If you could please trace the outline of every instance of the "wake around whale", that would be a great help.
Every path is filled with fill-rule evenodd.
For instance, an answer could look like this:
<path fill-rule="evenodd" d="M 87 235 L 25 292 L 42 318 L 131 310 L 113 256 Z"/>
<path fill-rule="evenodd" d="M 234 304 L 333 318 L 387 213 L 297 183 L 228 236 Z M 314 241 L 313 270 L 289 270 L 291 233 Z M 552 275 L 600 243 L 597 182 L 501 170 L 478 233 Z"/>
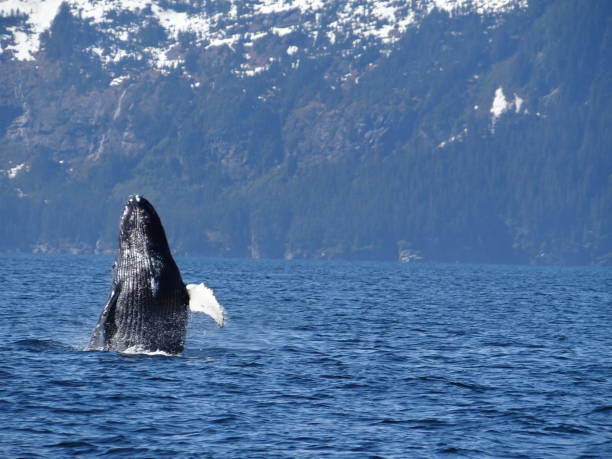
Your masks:
<path fill-rule="evenodd" d="M 109 296 L 92 335 L 88 348 L 92 350 L 105 350 L 121 352 L 132 349 L 140 351 L 159 351 L 175 354 L 183 351 L 189 314 L 189 310 L 207 314 L 220 326 L 224 326 L 225 314 L 224 309 L 216 300 L 212 291 L 202 284 L 184 284 L 179 270 L 171 254 L 161 221 L 153 206 L 145 199 L 135 194 L 128 199 L 121 218 L 119 232 L 119 251 L 113 267 L 113 277 Z"/>

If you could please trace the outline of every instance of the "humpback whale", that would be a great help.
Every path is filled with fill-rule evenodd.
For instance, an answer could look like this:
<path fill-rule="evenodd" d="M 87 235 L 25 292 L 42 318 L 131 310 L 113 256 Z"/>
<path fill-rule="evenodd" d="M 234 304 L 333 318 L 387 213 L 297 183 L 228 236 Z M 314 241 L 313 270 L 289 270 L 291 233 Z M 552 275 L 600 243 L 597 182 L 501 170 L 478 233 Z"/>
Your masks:
<path fill-rule="evenodd" d="M 119 234 L 119 250 L 113 268 L 112 282 L 107 301 L 92 334 L 88 348 L 92 350 L 124 351 L 131 348 L 146 351 L 160 351 L 175 354 L 183 351 L 189 314 L 189 310 L 206 313 L 220 326 L 224 325 L 225 311 L 216 300 L 211 290 L 201 284 L 184 284 L 179 270 L 172 256 L 160 218 L 151 204 L 140 195 L 129 196 L 120 221 Z"/>

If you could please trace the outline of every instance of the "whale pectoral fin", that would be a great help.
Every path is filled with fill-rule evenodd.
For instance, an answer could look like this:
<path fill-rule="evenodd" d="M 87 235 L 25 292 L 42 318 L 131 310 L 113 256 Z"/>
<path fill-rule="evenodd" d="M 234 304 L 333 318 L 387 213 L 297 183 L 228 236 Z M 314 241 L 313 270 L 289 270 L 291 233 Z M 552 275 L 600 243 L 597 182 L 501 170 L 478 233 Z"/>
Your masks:
<path fill-rule="evenodd" d="M 202 283 L 198 284 L 188 284 L 186 287 L 189 297 L 189 307 L 192 312 L 200 312 L 209 316 L 221 327 L 223 327 L 225 322 L 225 310 L 218 302 L 215 297 L 213 291 Z"/>
<path fill-rule="evenodd" d="M 92 334 L 88 348 L 94 350 L 99 350 L 106 349 L 108 342 L 114 333 L 115 329 L 114 317 L 117 300 L 119 296 L 119 289 L 117 286 L 111 290 L 111 292 Z"/>

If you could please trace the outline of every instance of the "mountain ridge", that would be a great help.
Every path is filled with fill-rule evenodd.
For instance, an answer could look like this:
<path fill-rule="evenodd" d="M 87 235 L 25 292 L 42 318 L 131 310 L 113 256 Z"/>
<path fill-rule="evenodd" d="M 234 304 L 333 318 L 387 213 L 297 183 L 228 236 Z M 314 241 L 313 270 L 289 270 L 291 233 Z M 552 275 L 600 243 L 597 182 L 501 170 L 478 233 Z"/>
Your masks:
<path fill-rule="evenodd" d="M 312 36 L 295 30 L 286 34 L 267 33 L 257 39 L 215 46 L 182 36 L 179 65 L 159 69 L 142 60 L 128 58 L 108 66 L 89 51 L 100 38 L 87 18 L 65 5 L 40 37 L 40 48 L 32 60 L 17 60 L 9 51 L 0 55 L 0 197 L 0 213 L 11 220 L 2 230 L 2 250 L 51 251 L 109 251 L 114 247 L 113 233 L 122 200 L 130 193 L 143 193 L 159 207 L 178 252 L 252 257 L 381 259 L 542 263 L 608 263 L 612 257 L 609 135 L 605 127 L 610 118 L 610 6 L 597 1 L 589 12 L 573 1 L 529 3 L 497 2 L 508 7 L 491 14 L 464 7 L 460 15 L 435 7 L 390 43 L 369 40 L 365 50 L 350 40 L 312 44 Z M 299 19 L 295 9 L 258 16 L 250 26 L 270 29 Z M 154 28 L 134 31 L 134 46 L 144 46 L 157 40 Z M 15 18 L 3 17 L 0 24 L 6 31 Z M 149 13 L 124 20 L 146 22 Z M 246 73 L 265 64 L 265 71 Z M 179 2 L 157 2 L 163 8 Z"/>

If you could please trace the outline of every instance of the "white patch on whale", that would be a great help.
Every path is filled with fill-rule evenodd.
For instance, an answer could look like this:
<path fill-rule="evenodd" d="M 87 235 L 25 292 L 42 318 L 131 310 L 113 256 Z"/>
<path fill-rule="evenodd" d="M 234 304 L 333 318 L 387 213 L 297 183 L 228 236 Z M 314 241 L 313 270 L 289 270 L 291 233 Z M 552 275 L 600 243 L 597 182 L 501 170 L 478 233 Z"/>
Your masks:
<path fill-rule="evenodd" d="M 159 288 L 159 284 L 156 278 L 154 277 L 150 277 L 149 281 L 153 296 L 157 296 L 158 294 Z"/>

